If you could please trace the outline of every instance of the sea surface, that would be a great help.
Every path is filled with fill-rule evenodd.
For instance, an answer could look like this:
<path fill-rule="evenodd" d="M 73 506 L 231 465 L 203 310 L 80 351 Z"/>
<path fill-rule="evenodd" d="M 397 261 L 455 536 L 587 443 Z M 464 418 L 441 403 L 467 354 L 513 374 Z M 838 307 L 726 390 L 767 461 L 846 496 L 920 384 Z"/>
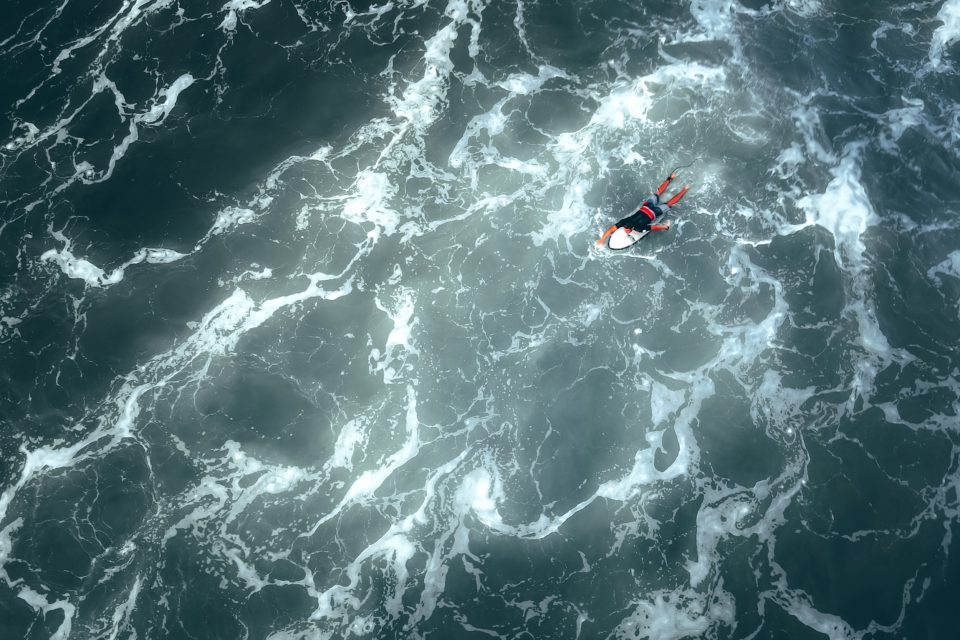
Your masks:
<path fill-rule="evenodd" d="M 645 639 L 940 640 L 960 635 L 960 0 L 393 0 L 377 4 L 340 0 L 6 0 L 0 19 L 0 638 L 7 640 Z M 594 241 L 683 164 L 668 194 L 691 184 L 667 231 L 652 234 L 630 251 L 611 252 Z"/>

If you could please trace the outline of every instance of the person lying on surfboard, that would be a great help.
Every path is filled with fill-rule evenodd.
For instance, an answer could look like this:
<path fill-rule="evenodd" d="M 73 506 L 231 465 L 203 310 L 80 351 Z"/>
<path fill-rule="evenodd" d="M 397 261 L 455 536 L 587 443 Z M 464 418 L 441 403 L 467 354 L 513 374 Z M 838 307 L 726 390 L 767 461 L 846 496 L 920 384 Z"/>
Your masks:
<path fill-rule="evenodd" d="M 653 224 L 658 218 L 662 218 L 672 206 L 676 205 L 689 189 L 689 185 L 685 186 L 682 190 L 665 202 L 661 202 L 661 196 L 672 181 L 678 175 L 678 170 L 674 170 L 660 185 L 652 196 L 645 201 L 635 213 L 621 220 L 606 230 L 601 238 L 597 241 L 598 245 L 602 244 L 607 238 L 611 234 L 619 228 L 624 228 L 628 233 L 633 230 L 640 231 L 650 230 L 655 231 L 668 230 L 671 226 L 670 221 L 665 221 L 661 224 Z"/>

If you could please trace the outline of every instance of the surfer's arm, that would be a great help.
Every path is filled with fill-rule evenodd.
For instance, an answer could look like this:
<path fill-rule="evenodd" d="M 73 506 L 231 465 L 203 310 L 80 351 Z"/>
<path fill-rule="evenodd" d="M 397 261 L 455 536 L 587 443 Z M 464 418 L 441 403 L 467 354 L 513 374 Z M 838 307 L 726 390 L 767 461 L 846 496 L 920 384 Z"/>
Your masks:
<path fill-rule="evenodd" d="M 606 230 L 601 237 L 596 243 L 598 245 L 602 244 L 610 234 L 611 234 L 617 229 L 617 225 L 613 225 Z"/>
<path fill-rule="evenodd" d="M 665 223 L 652 225 L 649 227 L 651 231 L 661 231 L 670 229 L 671 225 L 670 221 L 666 221 Z"/>

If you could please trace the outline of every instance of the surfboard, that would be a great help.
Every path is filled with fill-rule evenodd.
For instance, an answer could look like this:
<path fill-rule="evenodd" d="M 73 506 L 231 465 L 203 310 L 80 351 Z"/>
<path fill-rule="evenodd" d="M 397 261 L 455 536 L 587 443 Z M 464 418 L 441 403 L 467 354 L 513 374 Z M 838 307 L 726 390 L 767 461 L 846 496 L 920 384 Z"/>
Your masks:
<path fill-rule="evenodd" d="M 651 232 L 648 230 L 640 231 L 632 230 L 628 233 L 622 226 L 609 236 L 607 242 L 608 248 L 612 250 L 621 250 L 626 249 L 632 246 L 641 239 Z"/>

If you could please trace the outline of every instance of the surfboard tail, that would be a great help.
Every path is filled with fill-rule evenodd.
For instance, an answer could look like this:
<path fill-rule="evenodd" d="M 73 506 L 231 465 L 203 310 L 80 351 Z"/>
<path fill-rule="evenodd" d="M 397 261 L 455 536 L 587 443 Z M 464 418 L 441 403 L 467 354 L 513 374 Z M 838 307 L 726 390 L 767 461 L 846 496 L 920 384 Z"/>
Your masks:
<path fill-rule="evenodd" d="M 608 248 L 616 251 L 626 249 L 632 246 L 637 242 L 648 234 L 650 230 L 641 231 L 631 230 L 629 231 L 624 228 L 620 228 L 608 239 Z"/>

